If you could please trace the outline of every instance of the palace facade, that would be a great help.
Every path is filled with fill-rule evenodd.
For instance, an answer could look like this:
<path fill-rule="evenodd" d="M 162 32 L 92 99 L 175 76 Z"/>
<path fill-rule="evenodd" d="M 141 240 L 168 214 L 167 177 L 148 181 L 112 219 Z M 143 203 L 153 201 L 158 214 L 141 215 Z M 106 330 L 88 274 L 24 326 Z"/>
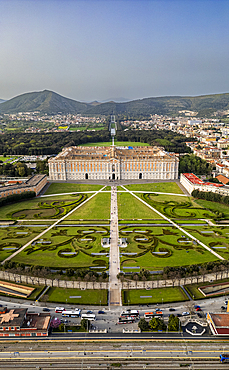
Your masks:
<path fill-rule="evenodd" d="M 109 180 L 147 179 L 178 179 L 178 173 L 179 159 L 172 153 L 165 152 L 162 148 L 156 147 L 118 147 L 114 146 L 106 147 L 78 147 L 72 147 L 64 148 L 56 157 L 49 159 L 49 180 L 98 180 L 102 179 Z"/>

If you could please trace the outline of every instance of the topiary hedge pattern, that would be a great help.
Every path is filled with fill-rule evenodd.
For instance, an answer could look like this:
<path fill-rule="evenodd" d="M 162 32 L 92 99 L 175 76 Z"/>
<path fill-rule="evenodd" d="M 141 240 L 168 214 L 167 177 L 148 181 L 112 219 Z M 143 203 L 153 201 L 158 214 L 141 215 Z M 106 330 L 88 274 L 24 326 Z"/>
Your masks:
<path fill-rule="evenodd" d="M 200 208 L 196 207 L 193 207 L 192 203 L 188 200 L 183 202 L 171 201 L 158 201 L 155 199 L 158 195 L 156 194 L 146 193 L 141 195 L 141 196 L 144 200 L 145 201 L 153 207 L 157 209 L 161 212 L 167 216 L 171 218 L 197 218 L 199 217 L 198 213 L 201 211 L 205 212 L 201 215 L 207 218 L 211 218 L 214 216 L 213 215 Z"/>
<path fill-rule="evenodd" d="M 52 232 L 51 237 L 63 236 L 68 237 L 63 241 L 58 243 L 52 244 L 47 244 L 48 239 L 43 239 L 43 241 L 38 243 L 34 242 L 34 245 L 31 245 L 23 251 L 28 255 L 40 251 L 44 252 L 47 251 L 57 251 L 58 257 L 67 259 L 71 258 L 77 258 L 80 252 L 88 256 L 89 257 L 93 257 L 90 250 L 93 248 L 93 244 L 96 240 L 96 236 L 98 237 L 102 235 L 95 232 L 98 231 L 90 226 L 90 232 L 86 233 L 84 227 L 77 231 L 77 233 L 73 235 L 68 234 L 66 229 L 61 229 L 54 227 Z M 108 269 L 108 260 L 96 259 L 92 261 L 92 267 L 106 266 L 106 269 Z M 100 229 L 107 232 L 102 234 L 103 237 L 109 235 L 109 228 L 100 226 Z M 71 252 L 75 254 L 64 254 Z M 83 239 L 92 239 L 90 240 L 81 240 Z M 63 246 L 65 248 L 59 248 Z"/>
<path fill-rule="evenodd" d="M 156 258 L 168 258 L 173 255 L 173 250 L 194 250 L 202 254 L 204 253 L 203 249 L 199 246 L 192 243 L 188 240 L 179 236 L 180 235 L 172 226 L 171 230 L 166 229 L 162 229 L 162 233 L 155 234 L 152 230 L 144 229 L 144 232 L 138 229 L 132 229 L 129 238 L 132 236 L 132 238 L 137 244 L 139 239 L 148 239 L 146 240 L 141 240 L 137 246 L 140 251 L 134 257 L 134 261 L 132 256 L 129 257 L 125 256 L 125 260 L 122 261 L 121 265 L 122 265 L 128 262 L 133 261 L 137 263 L 137 258 L 138 258 L 148 253 L 152 256 Z M 171 243 L 168 241 L 162 239 L 166 235 L 177 236 L 177 243 Z M 121 228 L 119 232 L 120 236 L 126 236 L 128 241 L 128 236 L 125 231 L 130 230 L 128 226 Z M 165 252 L 165 254 L 158 254 L 154 252 Z M 159 247 L 160 243 L 166 246 L 164 247 Z M 167 245 L 170 248 L 166 248 Z"/>
<path fill-rule="evenodd" d="M 78 199 L 74 201 L 61 201 L 39 202 L 38 205 L 39 208 L 31 209 L 24 209 L 24 208 L 18 211 L 13 211 L 7 214 L 7 218 L 14 219 L 21 219 L 25 218 L 32 213 L 34 213 L 32 217 L 36 219 L 54 219 L 59 218 L 64 216 L 70 211 L 79 205 L 87 199 L 87 195 L 85 194 L 80 194 L 79 196 L 78 194 Z M 44 210 L 51 210 L 55 212 L 54 214 L 50 214 L 46 215 L 45 214 Z"/>

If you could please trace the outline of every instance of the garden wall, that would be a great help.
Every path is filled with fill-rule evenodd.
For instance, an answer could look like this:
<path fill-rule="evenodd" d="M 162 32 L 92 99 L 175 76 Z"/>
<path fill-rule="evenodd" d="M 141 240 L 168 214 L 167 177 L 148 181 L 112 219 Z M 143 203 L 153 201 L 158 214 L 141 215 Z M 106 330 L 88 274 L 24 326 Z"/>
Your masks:
<path fill-rule="evenodd" d="M 94 282 L 76 281 L 72 281 L 53 279 L 49 279 L 16 274 L 5 271 L 0 271 L 0 279 L 17 282 L 18 283 L 23 283 L 35 285 L 44 285 L 52 287 L 68 288 L 83 289 L 97 289 L 99 290 L 104 289 L 109 290 L 109 282 Z M 203 282 L 208 282 L 211 280 L 219 280 L 228 278 L 229 270 L 218 273 L 213 273 L 200 276 L 191 277 L 179 279 L 171 280 L 173 279 L 150 281 L 128 281 L 122 282 L 122 289 L 149 289 L 161 287 L 165 287 L 178 286 Z"/>

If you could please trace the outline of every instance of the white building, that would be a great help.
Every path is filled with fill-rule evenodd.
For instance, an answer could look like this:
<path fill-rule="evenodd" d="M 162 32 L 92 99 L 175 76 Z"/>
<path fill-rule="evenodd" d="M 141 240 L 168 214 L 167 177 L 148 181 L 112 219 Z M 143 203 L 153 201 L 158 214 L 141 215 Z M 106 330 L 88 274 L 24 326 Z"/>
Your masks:
<path fill-rule="evenodd" d="M 229 195 L 229 187 L 221 184 L 215 183 L 205 182 L 192 173 L 182 173 L 180 177 L 180 182 L 185 188 L 188 192 L 190 194 L 191 194 L 193 190 L 198 190 L 204 192 L 211 192 L 218 193 L 222 195 Z"/>
<path fill-rule="evenodd" d="M 49 158 L 49 176 L 50 180 L 82 180 L 86 179 L 96 180 L 103 179 L 107 180 L 147 179 L 178 179 L 178 173 L 179 160 L 174 154 L 165 152 L 162 148 L 156 147 L 117 147 L 113 146 L 107 147 L 69 147 L 64 149 L 54 158 Z"/>

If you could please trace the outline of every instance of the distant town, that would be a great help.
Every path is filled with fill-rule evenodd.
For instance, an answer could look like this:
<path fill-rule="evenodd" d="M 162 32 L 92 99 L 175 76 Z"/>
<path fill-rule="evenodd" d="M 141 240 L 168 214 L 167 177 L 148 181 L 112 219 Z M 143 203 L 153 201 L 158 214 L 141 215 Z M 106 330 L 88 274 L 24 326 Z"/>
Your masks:
<path fill-rule="evenodd" d="M 200 118 L 196 116 L 198 112 L 182 110 L 179 117 L 170 117 L 166 115 L 151 115 L 150 119 L 135 120 L 133 119 L 121 119 L 119 122 L 122 127 L 123 131 L 134 130 L 144 131 L 149 130 L 166 130 L 186 136 L 188 140 L 186 144 L 194 154 L 212 164 L 218 174 L 229 176 L 229 111 L 218 111 L 214 112 L 215 118 Z M 12 114 L 4 114 L 0 115 L 0 134 L 18 132 L 31 133 L 70 132 L 79 132 L 83 131 L 93 132 L 106 129 L 106 116 L 86 116 L 79 114 L 58 114 L 54 115 L 42 114 L 36 112 L 28 112 Z M 37 160 L 46 160 L 48 156 L 27 156 L 20 159 L 27 162 L 27 166 L 34 169 L 34 165 L 28 164 Z"/>

